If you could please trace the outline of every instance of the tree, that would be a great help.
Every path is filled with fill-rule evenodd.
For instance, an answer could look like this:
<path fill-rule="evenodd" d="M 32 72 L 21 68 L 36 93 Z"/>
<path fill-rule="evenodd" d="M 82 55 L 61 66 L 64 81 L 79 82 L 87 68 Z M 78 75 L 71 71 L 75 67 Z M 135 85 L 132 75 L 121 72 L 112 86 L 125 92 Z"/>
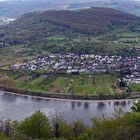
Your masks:
<path fill-rule="evenodd" d="M 81 134 L 86 130 L 86 126 L 84 124 L 81 120 L 76 120 L 78 121 L 73 122 L 72 127 L 73 125 L 73 131 L 74 137 L 77 137 L 81 135 L 79 134 Z"/>
<path fill-rule="evenodd" d="M 53 119 L 53 123 L 54 135 L 56 137 L 65 138 L 68 139 L 66 138 L 72 139 L 74 137 L 73 134 L 73 129 L 72 125 L 71 125 L 64 120 L 63 120 L 62 116 L 58 115 L 60 116 L 55 116 L 57 117 Z"/>
<path fill-rule="evenodd" d="M 31 117 L 27 118 L 23 121 L 21 122 L 17 128 L 17 129 L 19 132 L 19 133 L 23 134 L 32 138 L 37 138 L 41 139 L 41 138 L 45 139 L 50 137 L 51 135 L 51 128 L 50 126 L 48 117 L 45 117 L 47 116 L 43 113 L 39 111 L 38 111 L 34 113 Z"/>

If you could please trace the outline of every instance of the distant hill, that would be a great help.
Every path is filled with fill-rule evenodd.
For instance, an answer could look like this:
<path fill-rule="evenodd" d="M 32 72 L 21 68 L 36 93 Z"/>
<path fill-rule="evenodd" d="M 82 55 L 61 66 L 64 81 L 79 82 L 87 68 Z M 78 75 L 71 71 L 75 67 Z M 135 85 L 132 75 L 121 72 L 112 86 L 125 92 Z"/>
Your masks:
<path fill-rule="evenodd" d="M 107 32 L 111 30 L 113 30 L 113 28 L 120 28 L 130 24 L 136 23 L 134 22 L 140 19 L 136 18 L 138 17 L 128 14 L 127 14 L 117 10 L 102 8 L 90 8 L 92 9 L 88 9 L 79 11 L 50 11 L 44 12 L 39 15 L 39 20 L 42 22 L 48 21 L 54 24 L 68 28 L 72 29 L 74 31 L 87 34 L 99 34 Z"/>
<path fill-rule="evenodd" d="M 128 0 L 15 0 L 13 1 L 8 1 L 0 2 L 0 16 L 14 17 L 15 18 L 19 17 L 24 14 L 29 12 L 38 11 L 51 10 L 49 9 L 60 10 L 70 10 L 83 9 L 93 7 L 103 7 L 112 8 L 123 11 L 123 12 L 127 12 L 135 15 L 140 16 L 140 1 Z"/>
<path fill-rule="evenodd" d="M 92 7 L 90 6 L 95 7 L 103 7 L 116 9 L 121 11 L 125 12 L 139 16 L 140 16 L 140 1 L 128 0 L 106 0 L 96 1 L 92 0 L 94 1 L 89 3 L 88 2 L 83 4 L 79 4 L 79 7 L 83 8 L 86 7 Z M 73 7 L 74 9 L 74 4 Z"/>
<path fill-rule="evenodd" d="M 58 28 L 69 29 L 73 31 L 73 32 L 77 32 L 87 34 L 91 34 L 95 35 L 104 33 L 109 32 L 115 28 L 125 28 L 129 26 L 135 25 L 136 23 L 140 21 L 140 18 L 130 14 L 124 13 L 120 11 L 112 9 L 102 8 L 93 8 L 89 9 L 76 11 L 66 11 L 68 10 L 57 11 L 51 10 L 53 11 L 38 12 L 30 13 L 26 14 L 17 20 L 12 24 L 9 25 L 6 30 L 15 34 L 19 35 L 28 33 L 28 36 L 34 34 L 34 32 L 36 32 L 36 36 L 41 35 L 45 32 L 45 30 L 51 33 L 50 29 L 54 29 Z M 52 24 L 49 27 L 48 24 Z"/>
<path fill-rule="evenodd" d="M 0 31 L 0 35 L 2 43 L 0 44 L 5 44 L 5 46 L 19 45 L 23 45 L 31 48 L 37 46 L 42 48 L 43 47 L 48 51 L 57 50 L 61 51 L 61 47 L 68 51 L 67 48 L 74 50 L 80 48 L 80 44 L 77 41 L 81 40 L 80 41 L 82 44 L 82 39 L 79 39 L 76 41 L 72 41 L 76 38 L 80 38 L 83 36 L 89 37 L 91 36 L 94 38 L 98 36 L 102 36 L 104 37 L 109 34 L 113 32 L 114 34 L 113 36 L 111 35 L 108 39 L 110 39 L 114 36 L 116 36 L 115 32 L 118 31 L 120 35 L 123 32 L 139 32 L 140 23 L 140 19 L 136 16 L 122 12 L 117 10 L 105 8 L 92 8 L 90 9 L 73 11 L 69 11 L 65 10 L 57 11 L 51 10 L 53 11 L 38 12 L 30 13 L 26 14 L 17 20 L 7 26 Z M 94 42 L 89 42 L 84 45 L 84 42 L 82 47 L 90 46 L 91 51 L 94 45 L 98 45 L 98 40 L 97 42 L 93 41 Z M 59 37 L 58 43 L 53 44 L 58 38 Z M 47 39 L 53 37 L 50 41 Z M 65 39 L 60 39 L 63 37 Z M 108 41 L 107 39 L 103 40 Z M 56 37 L 53 36 L 58 36 Z"/>

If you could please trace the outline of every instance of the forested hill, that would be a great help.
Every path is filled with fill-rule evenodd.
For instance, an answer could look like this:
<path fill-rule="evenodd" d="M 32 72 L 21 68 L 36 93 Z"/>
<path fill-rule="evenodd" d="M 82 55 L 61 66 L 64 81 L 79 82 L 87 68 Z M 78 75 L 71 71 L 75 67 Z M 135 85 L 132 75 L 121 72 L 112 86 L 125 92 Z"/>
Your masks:
<path fill-rule="evenodd" d="M 117 10 L 105 8 L 91 8 L 91 9 L 72 11 L 68 11 L 64 10 L 60 11 L 51 11 L 39 12 L 29 13 L 24 15 L 19 19 L 15 21 L 0 31 L 0 35 L 2 40 L 7 45 L 19 45 L 23 44 L 32 46 L 39 43 L 42 45 L 41 43 L 48 37 L 55 36 L 53 35 L 62 36 L 66 36 L 68 40 L 67 40 L 66 44 L 70 46 L 72 46 L 71 42 L 67 42 L 75 36 L 73 34 L 77 33 L 79 34 L 89 36 L 87 35 L 97 36 L 106 34 L 111 32 L 115 30 L 121 30 L 133 32 L 139 29 L 140 25 L 140 19 L 136 16 L 122 12 Z M 48 47 L 46 48 L 51 48 L 52 44 L 43 43 Z M 60 46 L 66 47 L 64 43 Z M 73 42 L 73 47 L 76 43 Z M 52 46 L 54 47 L 56 44 Z M 57 45 L 58 47 L 58 42 Z"/>
<path fill-rule="evenodd" d="M 126 25 L 130 25 L 134 24 L 136 20 L 139 20 L 140 21 L 136 16 L 121 12 L 121 11 L 116 10 L 112 9 L 100 8 L 92 8 L 90 9 L 83 10 L 77 11 L 68 11 L 64 10 L 60 11 L 48 11 L 41 13 L 32 13 L 24 15 L 23 17 L 15 22 L 15 25 L 22 29 L 23 28 L 24 29 L 25 25 L 29 30 L 32 29 L 31 26 L 40 26 L 40 24 L 47 22 L 66 28 L 69 28 L 75 31 L 83 33 L 91 34 L 95 34 L 104 33 L 111 30 L 115 28 L 125 27 Z"/>

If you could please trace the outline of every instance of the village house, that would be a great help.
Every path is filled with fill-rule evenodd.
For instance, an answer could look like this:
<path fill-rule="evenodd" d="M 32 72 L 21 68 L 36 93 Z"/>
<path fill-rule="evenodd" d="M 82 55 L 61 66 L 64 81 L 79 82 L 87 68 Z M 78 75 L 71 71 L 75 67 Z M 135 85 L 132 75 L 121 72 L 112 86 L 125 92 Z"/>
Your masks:
<path fill-rule="evenodd" d="M 135 57 L 124 57 L 115 55 L 113 56 L 109 56 L 105 55 L 105 56 L 100 55 L 88 54 L 80 54 L 72 53 L 69 53 L 65 54 L 49 54 L 41 56 L 36 57 L 32 59 L 22 63 L 18 63 L 11 66 L 12 69 L 23 70 L 33 70 L 31 71 L 38 70 L 45 70 L 49 73 L 91 73 L 95 72 L 98 73 L 115 72 L 119 72 L 123 70 L 124 69 L 129 69 L 131 73 L 140 73 L 140 58 L 139 56 Z M 133 78 L 135 79 L 123 77 L 126 78 L 126 82 L 127 81 L 139 82 L 138 76 L 136 81 L 136 77 Z"/>

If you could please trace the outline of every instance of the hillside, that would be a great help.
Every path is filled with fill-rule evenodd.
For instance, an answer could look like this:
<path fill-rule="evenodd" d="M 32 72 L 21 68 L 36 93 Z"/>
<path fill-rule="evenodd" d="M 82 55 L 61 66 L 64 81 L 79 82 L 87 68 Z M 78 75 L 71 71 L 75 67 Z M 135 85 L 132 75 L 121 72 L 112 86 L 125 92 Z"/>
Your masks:
<path fill-rule="evenodd" d="M 130 14 L 124 13 L 120 11 L 111 9 L 103 8 L 93 8 L 84 10 L 76 11 L 68 11 L 64 10 L 60 11 L 53 11 L 38 12 L 30 13 L 26 14 L 11 24 L 4 28 L 0 31 L 1 41 L 0 45 L 3 47 L 18 46 L 18 48 L 22 46 L 22 50 L 21 47 L 19 51 L 29 53 L 30 51 L 38 54 L 39 49 L 41 53 L 44 50 L 54 52 L 65 52 L 72 51 L 77 52 L 81 51 L 92 52 L 100 52 L 101 49 L 104 52 L 111 50 L 108 47 L 112 46 L 111 51 L 114 51 L 118 45 L 118 48 L 124 45 L 125 47 L 139 43 L 134 40 L 139 32 L 140 22 L 140 18 Z M 123 33 L 129 34 L 126 38 L 134 39 L 132 40 L 127 40 L 122 42 L 118 42 L 112 47 L 113 43 L 119 39 Z M 35 49 L 38 48 L 38 50 Z M 16 50 L 17 52 L 17 47 Z"/>
<path fill-rule="evenodd" d="M 55 30 L 63 29 L 64 30 L 69 29 L 73 31 L 73 32 L 77 32 L 85 34 L 90 34 L 94 35 L 106 33 L 111 31 L 115 29 L 125 28 L 130 29 L 129 27 L 135 24 L 140 21 L 138 17 L 128 14 L 121 12 L 117 10 L 102 8 L 92 8 L 90 9 L 78 11 L 67 11 L 63 10 L 61 11 L 48 11 L 40 13 L 32 13 L 26 14 L 22 17 L 6 28 L 6 32 L 8 32 L 8 34 L 4 34 L 8 37 L 9 37 L 11 33 L 18 36 L 25 37 L 24 35 L 29 36 L 36 35 L 36 37 L 41 36 L 47 35 L 48 33 L 50 34 Z"/>
<path fill-rule="evenodd" d="M 41 18 L 39 19 L 42 21 L 48 20 L 48 21 L 58 25 L 63 26 L 82 33 L 93 34 L 98 34 L 107 32 L 111 30 L 115 27 L 116 28 L 121 28 L 121 26 L 125 26 L 131 24 L 133 24 L 138 18 L 134 16 L 121 12 L 116 10 L 103 8 L 90 8 L 92 9 L 83 10 L 75 12 L 71 11 L 49 11 L 45 12 L 40 15 Z"/>

